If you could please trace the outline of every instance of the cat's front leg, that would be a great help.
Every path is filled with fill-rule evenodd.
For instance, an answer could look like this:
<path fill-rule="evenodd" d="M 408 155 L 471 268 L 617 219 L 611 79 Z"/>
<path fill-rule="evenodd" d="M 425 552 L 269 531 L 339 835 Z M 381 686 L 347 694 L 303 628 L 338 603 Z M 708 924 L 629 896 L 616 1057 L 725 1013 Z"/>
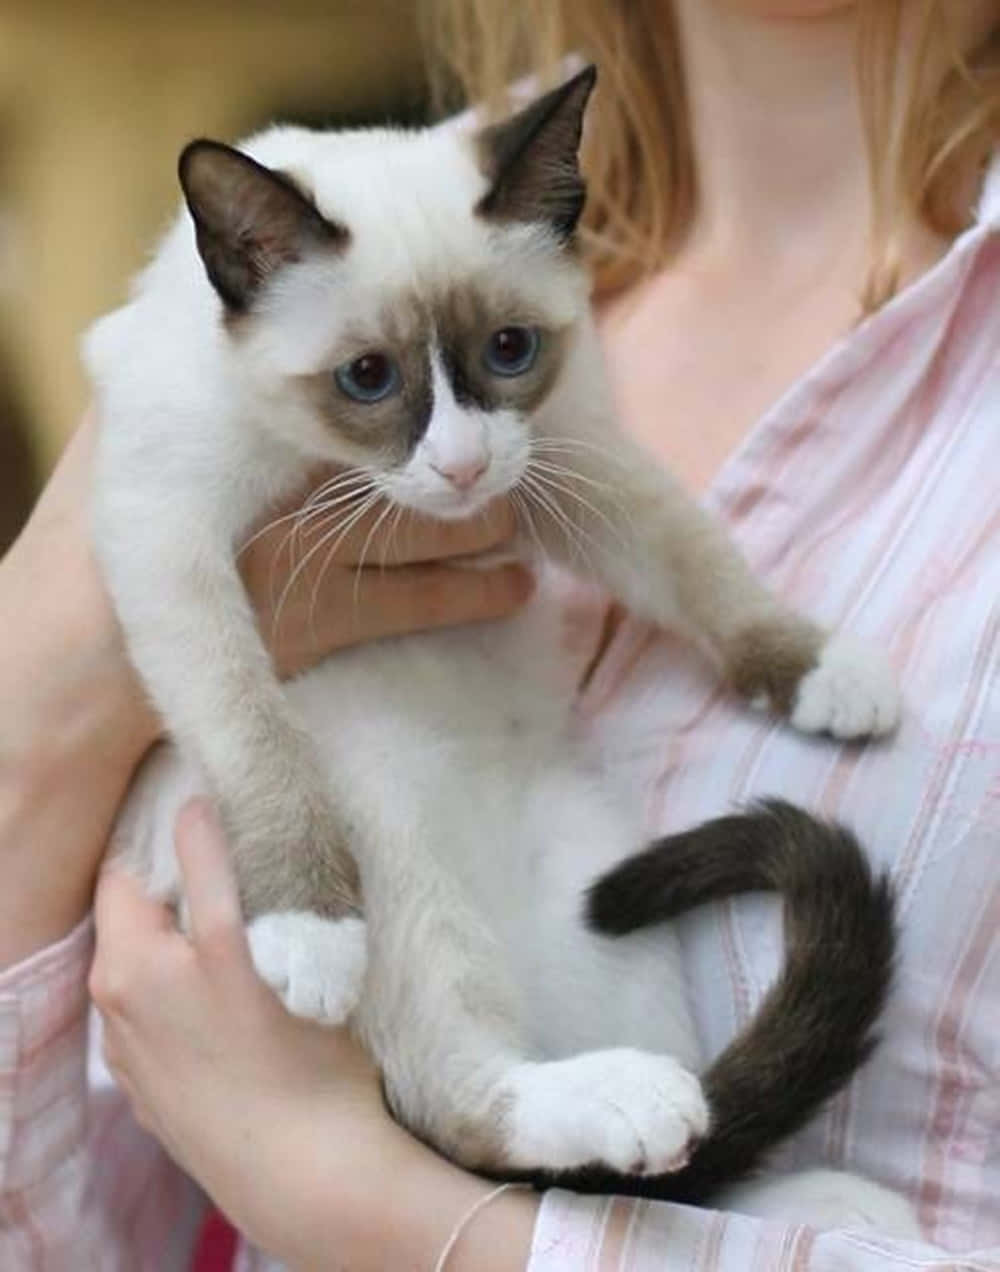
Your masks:
<path fill-rule="evenodd" d="M 756 577 L 723 529 L 671 477 L 624 437 L 597 433 L 590 440 L 565 439 L 559 488 L 548 489 L 546 496 L 577 529 L 577 542 L 554 517 L 535 516 L 550 549 L 571 565 L 583 555 L 602 582 L 632 610 L 664 627 L 684 631 L 709 652 L 726 681 L 753 706 L 774 710 L 803 732 L 826 732 L 843 739 L 889 733 L 899 721 L 900 701 L 891 667 L 880 651 L 842 634 L 828 632 L 784 606 Z"/>
<path fill-rule="evenodd" d="M 220 537 L 192 533 L 193 518 L 172 535 L 169 522 L 160 528 L 161 554 L 131 552 L 122 536 L 102 535 L 102 555 L 130 654 L 171 736 L 202 768 L 228 834 L 244 911 L 251 924 L 250 937 L 273 955 L 275 917 L 288 912 L 304 912 L 337 921 L 331 941 L 339 945 L 342 976 L 340 1019 L 348 1014 L 360 992 L 364 968 L 364 931 L 360 918 L 357 868 L 349 850 L 347 830 L 311 739 L 297 721 L 276 678 L 230 553 Z M 262 955 L 262 969 L 273 984 L 282 971 Z"/>

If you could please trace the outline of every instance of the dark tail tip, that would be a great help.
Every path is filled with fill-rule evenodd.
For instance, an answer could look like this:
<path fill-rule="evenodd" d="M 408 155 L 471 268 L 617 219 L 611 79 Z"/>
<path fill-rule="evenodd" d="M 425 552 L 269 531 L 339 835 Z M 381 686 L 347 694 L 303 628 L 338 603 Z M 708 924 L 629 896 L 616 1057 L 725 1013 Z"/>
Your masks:
<path fill-rule="evenodd" d="M 874 874 L 856 838 L 843 827 L 824 823 L 787 803 L 769 800 L 740 815 L 720 818 L 681 834 L 662 839 L 602 877 L 587 895 L 586 916 L 592 928 L 612 936 L 681 914 L 695 905 L 750 890 L 778 890 L 784 898 L 786 964 L 749 1025 L 711 1065 L 702 1078 L 714 1121 L 710 1132 L 678 1174 L 630 1182 L 629 1191 L 665 1199 L 697 1201 L 753 1170 L 769 1148 L 796 1130 L 850 1079 L 875 1046 L 874 1027 L 890 990 L 896 943 L 894 896 L 886 874 Z"/>
<path fill-rule="evenodd" d="M 657 840 L 604 875 L 587 891 L 585 902 L 585 917 L 591 929 L 609 935 L 623 935 L 653 923 L 668 920 L 706 902 L 753 890 L 773 890 L 781 886 L 776 854 L 794 850 L 799 843 L 813 844 L 820 824 L 803 811 L 782 801 L 770 800 L 754 805 L 745 813 L 719 817 L 694 828 Z"/>

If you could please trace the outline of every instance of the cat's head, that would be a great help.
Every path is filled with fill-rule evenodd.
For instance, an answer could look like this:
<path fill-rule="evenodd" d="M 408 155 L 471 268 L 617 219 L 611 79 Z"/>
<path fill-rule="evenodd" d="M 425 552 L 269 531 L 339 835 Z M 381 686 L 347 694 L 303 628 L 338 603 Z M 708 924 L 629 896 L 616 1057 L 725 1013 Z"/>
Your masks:
<path fill-rule="evenodd" d="M 205 272 L 220 299 L 230 344 L 255 393 L 268 403 L 272 427 L 310 455 L 363 469 L 383 493 L 399 504 L 444 518 L 466 517 L 517 484 L 530 458 L 534 417 L 557 387 L 576 327 L 589 305 L 589 285 L 573 239 L 586 195 L 577 160 L 583 115 L 596 75 L 590 67 L 504 122 L 473 134 L 453 126 L 416 132 L 375 130 L 329 133 L 277 128 L 248 146 L 254 157 L 211 141 L 195 141 L 181 154 L 180 175 Z"/>

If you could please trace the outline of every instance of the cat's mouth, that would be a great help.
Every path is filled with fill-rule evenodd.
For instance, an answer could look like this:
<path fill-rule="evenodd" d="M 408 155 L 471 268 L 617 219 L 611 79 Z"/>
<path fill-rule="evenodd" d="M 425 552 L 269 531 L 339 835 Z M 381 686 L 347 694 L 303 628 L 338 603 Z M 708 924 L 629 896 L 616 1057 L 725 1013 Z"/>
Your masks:
<path fill-rule="evenodd" d="M 511 492 L 518 484 L 519 473 L 502 471 L 498 465 L 480 479 L 461 488 L 444 481 L 437 482 L 431 487 L 424 481 L 419 482 L 383 480 L 378 483 L 384 496 L 391 502 L 425 516 L 446 521 L 459 521 L 468 519 L 485 511 L 488 506 Z"/>
<path fill-rule="evenodd" d="M 444 492 L 440 495 L 429 498 L 422 507 L 416 509 L 441 520 L 462 520 L 467 519 L 483 511 L 498 495 L 504 493 L 485 489 L 460 492 Z"/>

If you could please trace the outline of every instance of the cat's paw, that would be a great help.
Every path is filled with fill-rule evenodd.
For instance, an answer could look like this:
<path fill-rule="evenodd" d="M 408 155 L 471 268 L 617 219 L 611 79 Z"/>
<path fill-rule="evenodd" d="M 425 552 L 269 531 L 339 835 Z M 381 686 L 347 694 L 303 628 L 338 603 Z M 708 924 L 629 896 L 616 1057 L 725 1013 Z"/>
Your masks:
<path fill-rule="evenodd" d="M 366 930 L 364 922 L 358 918 L 327 919 L 309 911 L 287 911 L 264 914 L 249 923 L 247 934 L 254 965 L 261 978 L 276 992 L 291 1013 L 332 1025 L 343 1023 L 355 1008 L 360 998 L 366 966 Z"/>
<path fill-rule="evenodd" d="M 510 1103 L 507 1163 L 513 1169 L 561 1171 L 596 1164 L 624 1173 L 644 1175 L 679 1170 L 687 1161 L 691 1144 L 706 1133 L 710 1116 L 698 1079 L 676 1061 L 668 1057 L 623 1048 L 582 1054 L 565 1060 L 519 1066 L 511 1075 L 507 1093 Z"/>
<path fill-rule="evenodd" d="M 791 724 L 800 731 L 810 733 L 827 733 L 838 739 L 850 739 L 888 734 L 898 725 L 901 708 L 900 696 L 894 675 L 885 657 L 877 650 L 843 635 L 834 635 L 821 648 L 816 664 L 800 681 L 789 716 Z"/>

